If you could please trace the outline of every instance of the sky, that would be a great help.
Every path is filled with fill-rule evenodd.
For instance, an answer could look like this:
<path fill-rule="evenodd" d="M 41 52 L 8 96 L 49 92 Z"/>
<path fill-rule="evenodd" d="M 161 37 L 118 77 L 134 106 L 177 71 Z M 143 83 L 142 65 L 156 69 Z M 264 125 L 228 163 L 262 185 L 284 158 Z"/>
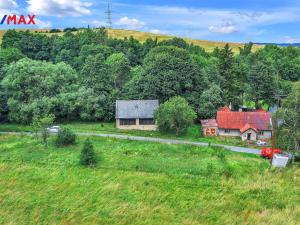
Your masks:
<path fill-rule="evenodd" d="M 293 43 L 300 42 L 300 0 L 183 0 L 146 0 L 142 1 L 134 0 L 111 0 L 112 16 L 113 27 L 116 28 L 137 30 L 196 39 L 229 42 L 245 42 L 282 43 Z M 107 1 L 103 0 L 0 0 L 0 21 L 4 15 L 14 14 L 21 15 L 30 15 L 34 14 L 36 17 L 36 25 L 24 26 L 0 25 L 0 29 L 19 28 L 54 28 L 77 27 L 100 27 L 106 25 L 106 17 L 105 13 L 107 5 Z"/>

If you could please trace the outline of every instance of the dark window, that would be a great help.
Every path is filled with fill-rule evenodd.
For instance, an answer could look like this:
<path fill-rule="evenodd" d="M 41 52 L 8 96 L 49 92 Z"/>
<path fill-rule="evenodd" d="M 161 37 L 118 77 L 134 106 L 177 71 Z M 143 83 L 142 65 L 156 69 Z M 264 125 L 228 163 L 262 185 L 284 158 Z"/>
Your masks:
<path fill-rule="evenodd" d="M 264 131 L 259 131 L 259 135 L 262 136 L 264 135 Z"/>
<path fill-rule="evenodd" d="M 225 129 L 225 133 L 230 133 L 230 130 L 229 129 Z"/>
<path fill-rule="evenodd" d="M 136 119 L 120 119 L 120 125 L 136 125 Z"/>
<path fill-rule="evenodd" d="M 142 125 L 154 125 L 155 123 L 154 119 L 139 119 L 139 124 Z"/>

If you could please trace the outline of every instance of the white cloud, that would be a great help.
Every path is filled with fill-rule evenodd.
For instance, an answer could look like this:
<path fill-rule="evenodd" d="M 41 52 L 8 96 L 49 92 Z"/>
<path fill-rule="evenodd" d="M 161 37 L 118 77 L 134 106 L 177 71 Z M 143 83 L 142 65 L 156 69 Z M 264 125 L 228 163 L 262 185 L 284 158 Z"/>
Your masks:
<path fill-rule="evenodd" d="M 128 29 L 140 29 L 144 28 L 145 24 L 144 22 L 134 18 L 123 17 L 116 23 L 119 25 L 123 26 Z"/>
<path fill-rule="evenodd" d="M 59 17 L 64 16 L 78 16 L 87 15 L 91 14 L 90 7 L 92 3 L 80 0 L 46 0 L 48 1 L 42 0 L 27 0 L 28 5 L 28 11 L 31 13 L 38 14 L 36 15 L 57 16 Z"/>
<path fill-rule="evenodd" d="M 102 21 L 98 20 L 93 20 L 91 23 L 96 27 L 102 27 L 106 25 L 106 23 Z"/>
<path fill-rule="evenodd" d="M 18 7 L 18 5 L 15 0 L 0 0 L 0 9 L 3 9 L 1 10 L 5 9 L 10 10 Z"/>
<path fill-rule="evenodd" d="M 150 33 L 157 34 L 164 34 L 166 33 L 158 29 L 152 29 L 151 28 Z"/>
<path fill-rule="evenodd" d="M 299 43 L 300 42 L 300 38 L 297 38 L 289 36 L 286 36 L 283 38 L 283 42 L 288 44 Z"/>
<path fill-rule="evenodd" d="M 225 23 L 225 24 L 217 26 L 209 26 L 209 28 L 208 28 L 210 32 L 224 34 L 229 34 L 234 33 L 239 31 L 237 29 L 233 24 L 229 23 Z"/>
<path fill-rule="evenodd" d="M 300 7 L 282 7 L 265 9 L 258 11 L 251 10 L 233 9 L 197 8 L 166 6 L 144 5 L 126 5 L 127 8 L 139 8 L 139 13 L 148 26 L 155 27 L 174 33 L 176 35 L 183 35 L 188 30 L 198 35 L 193 37 L 202 38 L 209 37 L 212 33 L 221 34 L 230 34 L 236 32 L 238 32 L 246 38 L 253 38 L 262 33 L 261 30 L 265 30 L 265 26 L 273 25 L 297 22 L 300 21 Z"/>
<path fill-rule="evenodd" d="M 52 23 L 49 21 L 44 21 L 37 19 L 35 19 L 36 25 L 37 26 L 42 29 L 43 28 L 51 28 L 52 27 Z"/>

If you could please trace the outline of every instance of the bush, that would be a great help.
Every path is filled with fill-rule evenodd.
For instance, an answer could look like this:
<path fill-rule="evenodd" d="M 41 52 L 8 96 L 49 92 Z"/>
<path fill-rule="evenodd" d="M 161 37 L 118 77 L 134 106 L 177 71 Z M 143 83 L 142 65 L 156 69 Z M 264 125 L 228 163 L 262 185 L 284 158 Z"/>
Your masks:
<path fill-rule="evenodd" d="M 62 128 L 64 129 L 59 130 L 57 134 L 55 142 L 56 146 L 62 147 L 60 146 L 66 146 L 75 144 L 76 140 L 76 135 L 70 130 L 66 128 Z"/>
<path fill-rule="evenodd" d="M 42 116 L 33 118 L 33 121 L 31 125 L 34 132 L 36 138 L 41 138 L 43 144 L 47 147 L 48 145 L 48 139 L 50 136 L 50 134 L 47 128 L 51 126 L 53 123 L 55 119 L 55 117 L 53 114 L 49 114 L 49 115 Z"/>
<path fill-rule="evenodd" d="M 155 118 L 157 122 L 159 130 L 162 131 L 171 132 L 175 132 L 177 136 L 181 134 L 186 132 L 188 127 L 191 126 L 196 118 L 196 114 L 193 109 L 184 98 L 177 96 L 179 97 L 174 97 L 172 98 L 168 101 L 163 104 L 161 104 L 155 113 Z"/>
<path fill-rule="evenodd" d="M 95 153 L 94 150 L 93 146 L 89 139 L 88 138 L 85 142 L 80 155 L 80 164 L 84 166 L 95 166 L 97 163 L 97 158 Z"/>

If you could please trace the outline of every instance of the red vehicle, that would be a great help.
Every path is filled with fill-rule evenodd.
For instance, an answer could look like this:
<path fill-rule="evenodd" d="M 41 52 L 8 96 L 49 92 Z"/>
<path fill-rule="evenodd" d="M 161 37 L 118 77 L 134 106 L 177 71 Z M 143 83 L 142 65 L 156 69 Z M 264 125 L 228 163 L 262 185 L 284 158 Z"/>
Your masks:
<path fill-rule="evenodd" d="M 276 149 L 272 150 L 272 148 L 263 148 L 261 152 L 262 157 L 270 159 L 272 159 L 274 154 L 280 154 L 283 152 L 279 149 Z"/>

